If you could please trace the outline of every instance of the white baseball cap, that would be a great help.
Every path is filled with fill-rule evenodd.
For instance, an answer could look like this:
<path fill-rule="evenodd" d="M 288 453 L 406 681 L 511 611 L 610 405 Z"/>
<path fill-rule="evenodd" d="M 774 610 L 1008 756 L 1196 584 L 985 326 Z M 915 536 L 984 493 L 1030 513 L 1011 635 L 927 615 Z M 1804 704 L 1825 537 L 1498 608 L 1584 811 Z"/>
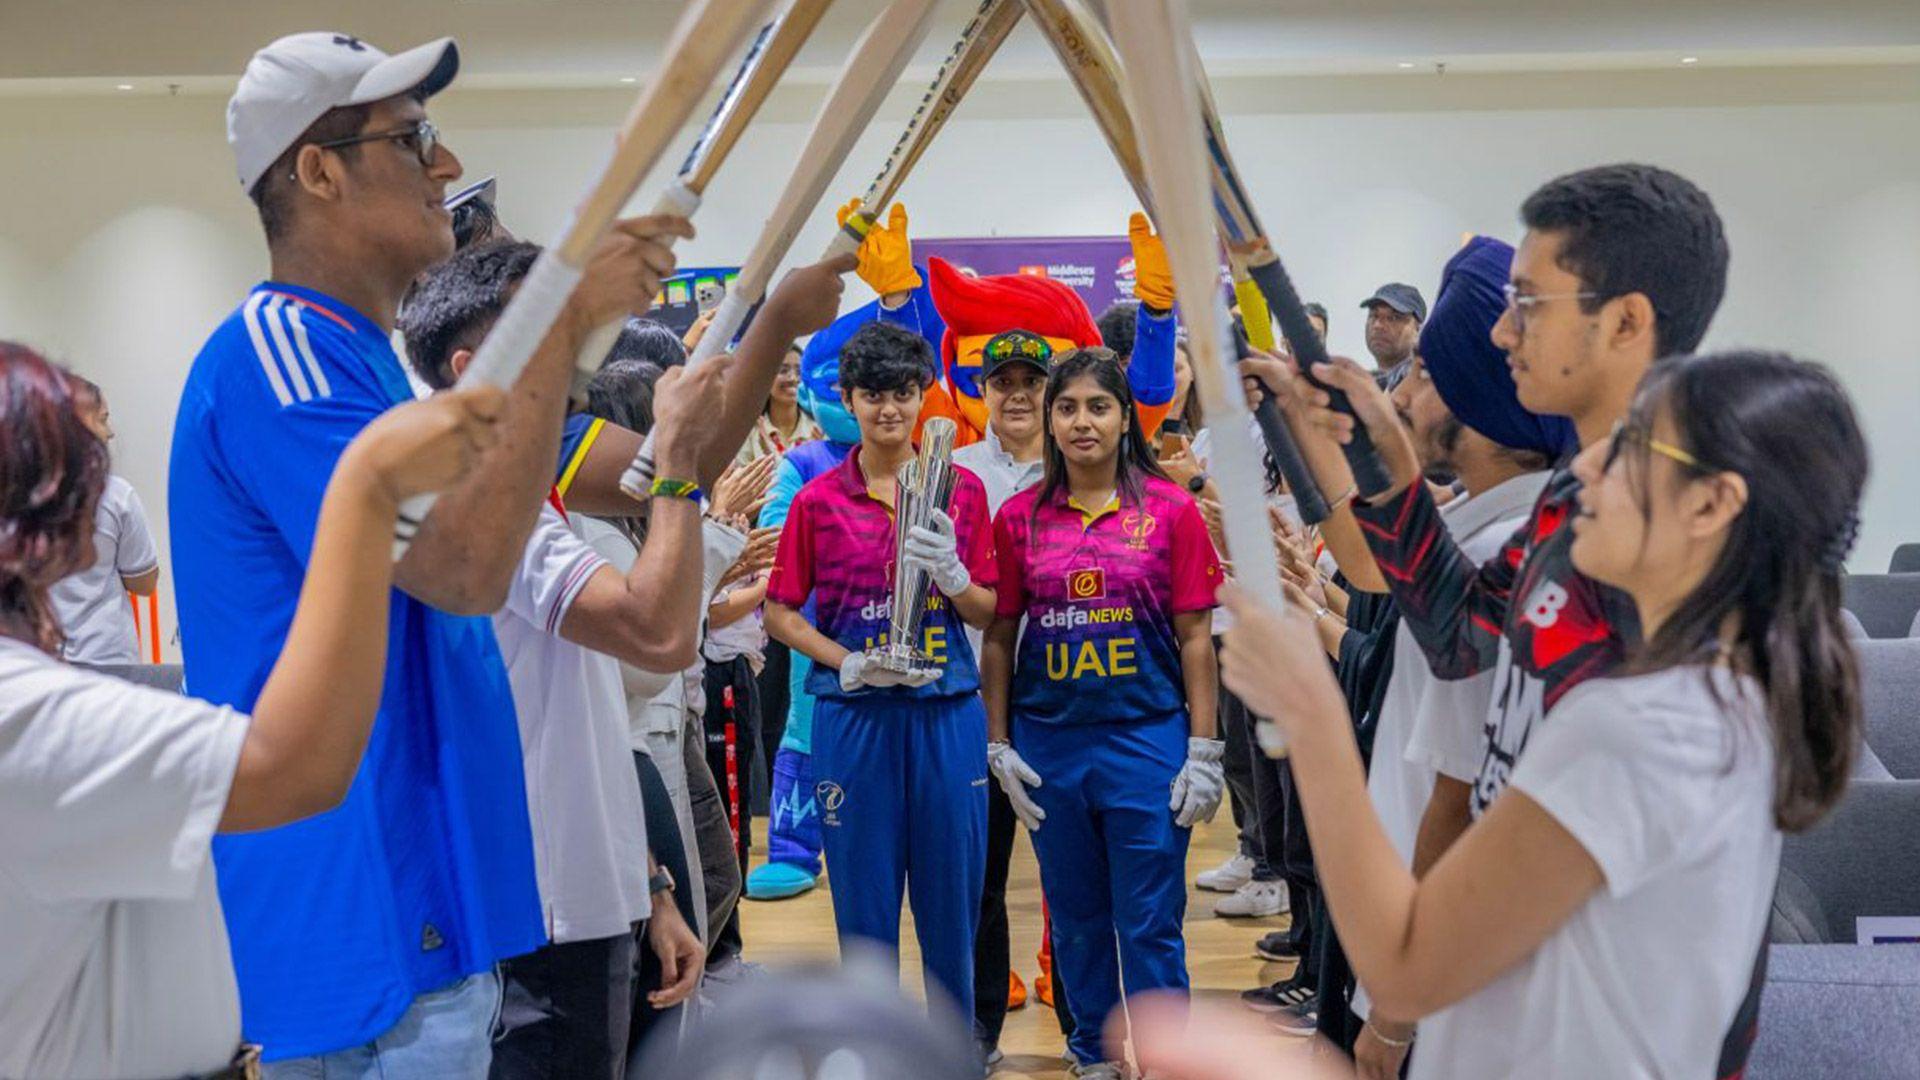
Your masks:
<path fill-rule="evenodd" d="M 335 107 L 366 104 L 413 91 L 430 96 L 450 84 L 459 68 L 458 49 L 451 38 L 442 38 L 391 56 L 351 35 L 327 32 L 307 32 L 281 37 L 252 56 L 227 107 L 227 138 L 234 152 L 242 189 L 249 192 L 272 164 L 321 116 Z"/>

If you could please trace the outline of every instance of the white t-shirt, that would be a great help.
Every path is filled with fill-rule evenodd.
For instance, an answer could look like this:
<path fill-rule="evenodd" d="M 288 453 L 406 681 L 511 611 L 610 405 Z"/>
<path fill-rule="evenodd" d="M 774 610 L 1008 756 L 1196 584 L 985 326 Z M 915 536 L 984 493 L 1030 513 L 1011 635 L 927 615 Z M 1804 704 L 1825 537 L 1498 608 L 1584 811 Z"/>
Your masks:
<path fill-rule="evenodd" d="M 61 656 L 69 661 L 93 664 L 131 664 L 139 662 L 137 629 L 122 578 L 142 575 L 158 567 L 158 555 L 141 500 L 128 482 L 116 475 L 108 476 L 96 514 L 94 540 L 97 558 L 91 566 L 56 582 L 50 591 L 52 605 L 66 637 Z"/>
<path fill-rule="evenodd" d="M 1387 832 L 1404 861 L 1411 865 L 1414 841 L 1430 795 L 1437 765 L 1425 745 L 1437 728 L 1468 733 L 1476 739 L 1492 693 L 1493 677 L 1491 670 L 1461 681 L 1437 680 L 1409 627 L 1402 621 L 1396 633 L 1392 675 L 1382 700 L 1369 775 L 1369 792 Z M 1457 498 L 1440 509 L 1441 517 L 1464 555 L 1476 565 L 1487 562 L 1526 519 L 1549 474 L 1538 472 L 1513 477 L 1476 496 Z M 1479 755 L 1475 751 L 1467 780 L 1478 767 Z M 1452 777 L 1458 773 L 1439 769 Z"/>
<path fill-rule="evenodd" d="M 1384 829 L 1404 863 L 1410 866 L 1419 826 L 1432 793 L 1436 769 L 1421 755 L 1415 754 L 1410 742 L 1417 728 L 1437 724 L 1460 727 L 1460 717 L 1476 722 L 1486 713 L 1493 686 L 1491 671 L 1455 682 L 1436 679 L 1409 627 L 1403 620 L 1396 630 L 1392 674 L 1381 702 L 1368 778 L 1369 795 Z M 1465 556 L 1478 565 L 1492 557 L 1526 518 L 1548 475 L 1542 471 L 1514 477 L 1478 495 L 1452 500 L 1439 512 Z M 1351 1010 L 1362 1018 L 1370 1016 L 1370 998 L 1361 986 L 1354 993 Z"/>
<path fill-rule="evenodd" d="M 1724 1036 L 1745 994 L 1768 919 L 1780 859 L 1781 835 L 1773 820 L 1773 752 L 1759 684 L 1719 669 L 1688 666 L 1642 676 L 1595 679 L 1575 688 L 1536 727 L 1509 785 L 1537 802 L 1587 850 L 1604 873 L 1605 885 L 1533 953 L 1482 990 L 1422 1023 L 1412 1066 L 1415 1078 L 1590 1077 L 1613 1079 L 1712 1077 Z"/>
<path fill-rule="evenodd" d="M 625 701 L 617 659 L 563 639 L 558 628 L 592 574 L 608 570 L 608 563 L 572 531 L 554 508 L 544 505 L 502 609 L 493 619 L 509 677 L 521 733 L 538 880 L 551 940 L 557 943 L 615 937 L 649 916 L 647 839 L 640 791 L 627 740 Z"/>
<path fill-rule="evenodd" d="M 246 715 L 73 667 L 19 642 L 0 638 L 0 1076 L 153 1077 L 207 1072 L 226 1066 L 240 1044 L 239 1002 L 210 850 L 249 725 Z"/>
<path fill-rule="evenodd" d="M 651 730 L 678 731 L 695 700 L 704 708 L 704 693 L 700 692 L 700 676 L 705 664 L 697 661 L 688 671 L 659 673 L 620 663 L 619 670 L 626 701 L 631 750 L 648 754 L 647 733 Z M 703 596 L 713 595 L 721 575 L 741 556 L 748 538 L 736 530 L 708 519 L 702 525 L 703 567 Z M 630 572 L 640 553 L 626 534 L 614 525 L 592 517 L 576 516 L 583 538 L 622 575 Z"/>

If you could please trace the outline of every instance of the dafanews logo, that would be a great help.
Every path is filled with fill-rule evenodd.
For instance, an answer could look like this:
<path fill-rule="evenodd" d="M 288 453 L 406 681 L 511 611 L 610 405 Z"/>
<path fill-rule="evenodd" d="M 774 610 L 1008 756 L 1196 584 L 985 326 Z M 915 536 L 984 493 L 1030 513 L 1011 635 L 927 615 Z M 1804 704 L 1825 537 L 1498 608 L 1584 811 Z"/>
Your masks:
<path fill-rule="evenodd" d="M 1050 609 L 1039 619 L 1039 625 L 1045 630 L 1072 630 L 1088 626 L 1134 622 L 1134 614 L 1131 606 L 1087 609 L 1070 605 L 1061 609 Z"/>
<path fill-rule="evenodd" d="M 892 613 L 892 602 L 890 597 L 879 601 L 870 601 L 860 609 L 859 615 L 862 620 L 869 622 L 890 622 Z M 929 614 L 941 610 L 943 597 L 936 592 L 928 597 L 926 605 Z"/>
<path fill-rule="evenodd" d="M 1106 595 L 1104 568 L 1089 568 L 1070 572 L 1067 577 L 1067 593 L 1070 601 L 1082 601 L 1104 599 Z"/>

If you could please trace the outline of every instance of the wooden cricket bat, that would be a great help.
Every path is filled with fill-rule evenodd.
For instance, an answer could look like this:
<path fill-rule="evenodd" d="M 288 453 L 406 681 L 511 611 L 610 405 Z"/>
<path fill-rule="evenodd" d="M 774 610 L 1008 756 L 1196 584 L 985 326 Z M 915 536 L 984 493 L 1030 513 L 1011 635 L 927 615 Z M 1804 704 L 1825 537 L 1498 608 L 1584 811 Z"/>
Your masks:
<path fill-rule="evenodd" d="M 1016 0 L 984 0 L 958 39 L 863 198 L 860 209 L 849 215 L 827 248 L 826 258 L 856 251 L 866 235 L 1002 43 L 1022 17 L 1023 9 Z"/>
<path fill-rule="evenodd" d="M 677 213 L 689 217 L 698 206 L 708 186 L 807 39 L 811 36 L 833 0 L 791 0 L 756 33 L 728 86 L 668 188 L 655 205 L 655 214 Z"/>
<path fill-rule="evenodd" d="M 688 362 L 689 367 L 704 362 L 727 347 L 751 310 L 762 298 L 773 274 L 788 253 L 796 235 L 817 206 L 828 184 L 929 31 L 936 0 L 891 0 L 854 47 L 815 120 L 792 175 L 703 336 Z"/>
<path fill-rule="evenodd" d="M 613 156 L 554 240 L 541 254 L 476 352 L 461 382 L 482 382 L 506 388 L 514 383 L 555 322 L 580 278 L 597 243 L 709 90 L 724 63 L 764 14 L 770 0 L 691 0 L 667 44 L 662 68 L 644 89 L 620 127 Z M 394 559 L 402 557 L 432 508 L 434 494 L 411 497 L 402 506 L 395 528 Z M 604 353 L 593 357 L 583 350 L 576 364 L 597 366 Z"/>
<path fill-rule="evenodd" d="M 1219 113 L 1190 38 L 1184 45 L 1195 75 L 1215 205 L 1236 273 L 1244 272 L 1265 298 L 1273 317 L 1277 319 L 1304 376 L 1329 395 L 1332 409 L 1354 415 L 1345 393 L 1311 376 L 1312 366 L 1329 361 L 1325 346 L 1313 329 L 1304 306 L 1257 215 L 1229 151 Z M 1373 495 L 1390 489 L 1394 483 L 1365 427 L 1356 416 L 1352 438 L 1343 448 L 1360 494 Z M 1315 487 L 1318 517 L 1308 517 L 1304 500 L 1301 515 L 1310 524 L 1327 516 L 1327 506 Z M 1294 449 L 1295 466 L 1310 484 L 1311 474 Z M 1294 476 L 1288 475 L 1288 484 L 1299 492 Z M 1285 472 L 1287 464 L 1275 459 Z"/>
<path fill-rule="evenodd" d="M 1149 216 L 1153 216 L 1153 200 L 1146 181 L 1138 144 L 1127 109 L 1122 69 L 1097 21 L 1073 0 L 1024 0 L 1096 121 L 1119 166 Z M 1294 493 L 1304 520 L 1311 524 L 1325 519 L 1327 506 L 1276 405 L 1268 395 L 1253 412 L 1271 457 Z M 1270 315 L 1263 297 L 1246 277 L 1243 264 L 1230 258 L 1250 344 L 1271 352 L 1275 348 Z"/>
<path fill-rule="evenodd" d="M 1167 251 L 1178 294 L 1185 298 L 1194 383 L 1209 416 L 1214 434 L 1212 470 L 1222 489 L 1224 529 L 1240 585 L 1276 608 L 1285 603 L 1266 512 L 1264 474 L 1259 449 L 1249 431 L 1249 417 L 1231 347 L 1227 315 L 1220 297 L 1211 191 L 1185 7 L 1181 0 L 1125 0 L 1108 6 L 1115 47 L 1124 65 L 1129 112 L 1140 141 L 1142 161 L 1158 214 L 1158 228 Z"/>
<path fill-rule="evenodd" d="M 1081 96 L 1142 207 L 1150 218 L 1154 217 L 1152 195 L 1146 183 L 1139 148 L 1128 112 L 1121 66 L 1098 22 L 1074 0 L 1022 0 Z"/>

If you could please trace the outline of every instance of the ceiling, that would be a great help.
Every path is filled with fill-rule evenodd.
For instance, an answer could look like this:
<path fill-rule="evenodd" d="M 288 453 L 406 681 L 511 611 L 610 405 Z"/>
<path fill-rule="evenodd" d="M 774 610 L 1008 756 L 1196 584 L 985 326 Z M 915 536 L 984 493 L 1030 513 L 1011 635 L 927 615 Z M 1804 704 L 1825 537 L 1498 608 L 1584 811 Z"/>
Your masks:
<path fill-rule="evenodd" d="M 1907 0 L 1190 0 L 1198 42 L 1210 69 L 1221 75 L 1432 75 L 1441 70 L 1464 73 L 1672 69 L 1689 56 L 1697 69 L 1920 64 L 1920 2 Z M 342 29 L 394 50 L 444 33 L 456 36 L 464 52 L 462 83 L 468 88 L 556 88 L 612 85 L 648 72 L 682 4 L 671 0 L 334 0 L 324 9 L 267 0 L 0 0 L 0 94 L 226 93 L 251 51 L 280 34 L 309 29 Z M 789 74 L 795 81 L 826 81 L 879 0 L 839 0 Z M 1053 63 L 1039 36 L 1025 29 L 1008 41 L 986 78 L 1013 79 L 1051 73 Z M 940 19 L 916 66 L 928 71 L 974 7 L 972 0 L 945 0 Z"/>

